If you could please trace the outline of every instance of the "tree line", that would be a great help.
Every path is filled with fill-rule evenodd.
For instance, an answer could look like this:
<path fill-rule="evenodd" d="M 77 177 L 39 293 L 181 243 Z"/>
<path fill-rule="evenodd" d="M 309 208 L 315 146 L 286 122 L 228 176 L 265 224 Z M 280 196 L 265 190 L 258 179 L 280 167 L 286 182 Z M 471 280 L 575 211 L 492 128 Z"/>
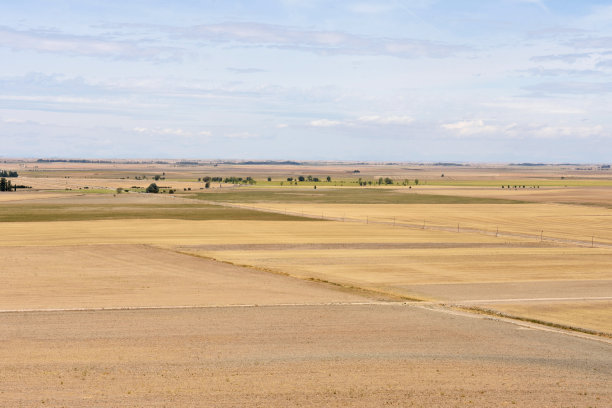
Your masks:
<path fill-rule="evenodd" d="M 0 170 L 0 177 L 18 177 L 18 173 L 15 171 Z"/>
<path fill-rule="evenodd" d="M 4 177 L 0 177 L 0 192 L 9 191 L 15 191 L 19 188 L 32 188 L 29 186 L 13 184 L 12 184 L 10 180 L 8 180 Z"/>

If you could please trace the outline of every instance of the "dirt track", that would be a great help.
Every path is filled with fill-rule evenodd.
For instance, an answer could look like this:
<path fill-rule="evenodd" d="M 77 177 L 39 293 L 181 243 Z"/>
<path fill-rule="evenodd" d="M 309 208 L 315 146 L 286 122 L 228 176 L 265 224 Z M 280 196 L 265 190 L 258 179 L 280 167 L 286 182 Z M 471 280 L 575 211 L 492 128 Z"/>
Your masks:
<path fill-rule="evenodd" d="M 555 407 L 580 406 L 606 407 L 612 405 L 612 355 L 609 344 L 538 330 L 529 330 L 515 325 L 479 317 L 466 317 L 406 306 L 346 306 L 281 306 L 171 310 L 11 313 L 0 314 L 0 331 L 3 346 L 0 350 L 0 407 L 33 406 L 127 407 L 137 406 L 257 406 L 266 407 L 307 406 L 421 406 L 425 407 L 482 406 Z"/>

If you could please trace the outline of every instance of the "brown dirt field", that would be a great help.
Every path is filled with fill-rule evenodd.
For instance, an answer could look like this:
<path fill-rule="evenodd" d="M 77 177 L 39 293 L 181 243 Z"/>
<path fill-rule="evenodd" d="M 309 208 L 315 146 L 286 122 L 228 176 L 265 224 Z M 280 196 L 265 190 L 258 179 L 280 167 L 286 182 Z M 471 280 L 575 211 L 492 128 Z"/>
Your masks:
<path fill-rule="evenodd" d="M 407 306 L 347 306 L 273 306 L 269 307 L 77 312 L 0 313 L 1 348 L 0 356 L 0 407 L 54 406 L 105 407 L 249 406 L 256 407 L 372 407 L 377 406 L 454 407 L 472 406 L 483 407 L 609 407 L 612 403 L 612 355 L 610 344 L 546 331 L 534 330 L 486 318 L 445 313 Z"/>
<path fill-rule="evenodd" d="M 231 265 L 141 245 L 86 245 L 88 246 L 0 247 L 0 258 L 3 264 L 0 276 L 0 309 L 104 308 L 178 306 L 201 306 L 222 305 L 349 302 L 364 301 L 363 297 L 330 289 L 324 285 Z"/>

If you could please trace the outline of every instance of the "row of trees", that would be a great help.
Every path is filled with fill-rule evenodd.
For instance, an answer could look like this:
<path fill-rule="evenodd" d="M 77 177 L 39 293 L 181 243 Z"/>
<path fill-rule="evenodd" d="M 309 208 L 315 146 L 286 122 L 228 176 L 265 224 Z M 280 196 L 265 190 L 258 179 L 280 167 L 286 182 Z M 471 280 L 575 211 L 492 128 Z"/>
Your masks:
<path fill-rule="evenodd" d="M 306 176 L 289 177 L 288 176 L 287 181 L 291 182 L 295 180 L 296 181 L 302 182 L 306 181 L 311 182 L 318 182 L 322 181 L 317 177 L 314 177 L 310 175 Z M 327 182 L 331 182 L 331 177 L 327 175 L 326 180 Z M 271 178 L 268 178 L 268 181 L 271 181 Z"/>
<path fill-rule="evenodd" d="M 10 180 L 8 180 L 4 177 L 3 177 L 1 178 L 0 179 L 0 190 L 1 192 L 5 191 L 9 191 L 14 190 L 16 191 L 17 187 L 12 185 Z"/>
<path fill-rule="evenodd" d="M 231 184 L 256 184 L 256 181 L 250 176 L 245 178 L 241 177 L 232 176 L 223 178 L 218 176 L 214 177 L 207 176 L 200 178 L 197 180 L 203 182 L 207 184 L 207 189 L 210 185 L 210 182 L 217 182 L 222 183 L 220 182 Z"/>
<path fill-rule="evenodd" d="M 15 171 L 0 170 L 0 177 L 18 177 L 18 173 Z"/>
<path fill-rule="evenodd" d="M 360 186 L 363 186 L 375 184 L 380 185 L 392 185 L 394 184 L 394 180 L 388 177 L 382 178 L 384 177 L 380 177 L 377 181 L 366 181 L 359 178 L 358 182 Z M 410 180 L 406 179 L 402 182 L 402 185 L 406 186 L 410 185 Z M 419 180 L 415 178 L 414 182 L 415 186 L 419 184 Z"/>
<path fill-rule="evenodd" d="M 206 183 L 213 182 L 223 182 L 223 177 L 216 177 L 204 176 L 206 177 L 198 178 L 198 181 L 201 181 Z"/>

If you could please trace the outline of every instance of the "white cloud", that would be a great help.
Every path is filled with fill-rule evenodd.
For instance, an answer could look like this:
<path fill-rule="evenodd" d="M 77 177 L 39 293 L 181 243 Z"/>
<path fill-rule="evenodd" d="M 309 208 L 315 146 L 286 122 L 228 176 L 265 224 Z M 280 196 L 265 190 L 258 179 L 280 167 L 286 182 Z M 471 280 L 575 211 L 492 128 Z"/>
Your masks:
<path fill-rule="evenodd" d="M 179 48 L 146 46 L 134 41 L 120 41 L 102 37 L 67 34 L 54 31 L 28 30 L 17 30 L 7 27 L 0 27 L 0 47 L 9 48 L 16 51 L 27 50 L 50 53 L 56 53 L 72 55 L 111 58 L 111 59 L 150 60 L 154 61 L 175 60 L 181 57 L 183 51 Z"/>
<path fill-rule="evenodd" d="M 289 125 L 288 124 L 280 123 L 276 125 L 276 128 L 280 129 L 285 128 L 287 128 Z"/>
<path fill-rule="evenodd" d="M 155 27 L 155 30 L 165 29 L 184 38 L 215 43 L 230 43 L 313 52 L 330 55 L 386 55 L 404 58 L 427 57 L 439 58 L 452 56 L 461 52 L 469 51 L 472 49 L 464 45 L 452 44 L 421 39 L 405 38 L 369 37 L 338 31 L 324 31 L 308 30 L 286 26 L 249 22 L 228 22 L 216 24 L 200 25 L 186 28 L 166 27 Z"/>
<path fill-rule="evenodd" d="M 522 99 L 517 101 L 507 101 L 499 102 L 483 103 L 483 106 L 496 108 L 509 109 L 523 111 L 527 113 L 536 113 L 558 115 L 582 115 L 588 113 L 588 110 L 576 106 L 576 104 L 572 104 L 564 105 L 555 101 L 540 101 L 524 100 Z"/>
<path fill-rule="evenodd" d="M 531 123 L 513 123 L 502 125 L 488 125 L 482 120 L 473 120 L 471 121 L 463 121 L 442 125 L 446 130 L 454 131 L 463 136 L 476 136 L 488 133 L 496 133 L 498 136 L 515 139 L 546 139 L 569 138 L 585 138 L 605 135 L 605 128 L 600 125 L 587 126 L 573 125 L 555 125 Z"/>
<path fill-rule="evenodd" d="M 604 133 L 604 126 L 596 125 L 594 126 L 534 126 L 526 132 L 531 136 L 539 138 L 550 139 L 554 139 L 563 137 L 566 138 L 586 138 L 594 136 L 602 136 Z M 512 129 L 509 133 L 516 133 L 516 129 Z M 524 131 L 519 129 L 519 131 L 525 132 Z"/>
<path fill-rule="evenodd" d="M 258 138 L 259 136 L 260 135 L 254 133 L 248 132 L 236 132 L 234 133 L 230 133 L 225 135 L 225 137 L 232 139 L 249 139 Z"/>
<path fill-rule="evenodd" d="M 358 119 L 360 122 L 367 123 L 386 125 L 404 125 L 412 123 L 415 120 L 409 116 L 398 116 L 396 115 L 388 116 L 370 115 L 368 116 L 363 116 Z"/>
<path fill-rule="evenodd" d="M 200 136 L 210 136 L 213 134 L 209 131 L 204 131 L 194 132 L 190 131 L 180 128 L 154 128 L 138 127 L 134 127 L 132 130 L 137 133 L 143 134 L 156 135 L 179 136 L 187 137 Z"/>
<path fill-rule="evenodd" d="M 482 120 L 472 120 L 470 121 L 461 121 L 442 125 L 443 128 L 449 130 L 454 131 L 461 135 L 476 135 L 484 133 L 490 133 L 498 131 L 498 127 L 492 125 L 488 125 Z"/>
<path fill-rule="evenodd" d="M 343 122 L 334 120 L 322 119 L 318 119 L 320 120 L 312 120 L 310 123 L 311 126 L 316 127 L 330 127 L 337 126 L 343 124 Z"/>

